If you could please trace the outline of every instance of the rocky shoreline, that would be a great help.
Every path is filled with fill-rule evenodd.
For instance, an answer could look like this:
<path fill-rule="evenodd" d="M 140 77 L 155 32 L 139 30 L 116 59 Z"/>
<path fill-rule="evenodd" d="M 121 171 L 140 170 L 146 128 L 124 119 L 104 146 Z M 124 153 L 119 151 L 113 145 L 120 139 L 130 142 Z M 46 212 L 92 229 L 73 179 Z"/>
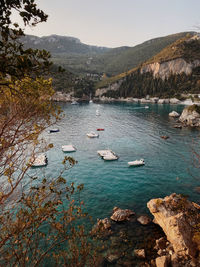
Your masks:
<path fill-rule="evenodd" d="M 110 102 L 129 102 L 146 104 L 150 103 L 157 104 L 172 104 L 191 105 L 195 104 L 200 105 L 200 102 L 195 101 L 193 102 L 191 98 L 187 98 L 186 100 L 182 101 L 176 98 L 162 98 L 154 97 L 138 98 L 134 98 L 130 97 L 126 98 L 120 97 L 122 98 L 114 98 L 102 96 L 103 97 L 94 97 L 93 100 L 95 102 L 109 103 Z M 89 102 L 89 97 L 85 96 L 82 97 L 84 98 L 77 98 L 73 97 L 73 93 L 65 93 L 58 91 L 57 91 L 52 98 L 53 101 L 60 102 L 66 102 L 70 103 L 74 101 L 80 102 Z"/>
<path fill-rule="evenodd" d="M 102 250 L 102 261 L 100 266 L 118 266 L 175 267 L 179 267 L 200 266 L 200 205 L 190 201 L 185 197 L 174 193 L 164 198 L 152 199 L 147 203 L 150 213 L 154 216 L 153 220 L 147 215 L 138 216 L 131 210 L 125 209 L 125 210 L 115 207 L 110 218 L 99 219 L 91 232 L 93 235 L 97 235 L 110 245 L 106 250 Z"/>

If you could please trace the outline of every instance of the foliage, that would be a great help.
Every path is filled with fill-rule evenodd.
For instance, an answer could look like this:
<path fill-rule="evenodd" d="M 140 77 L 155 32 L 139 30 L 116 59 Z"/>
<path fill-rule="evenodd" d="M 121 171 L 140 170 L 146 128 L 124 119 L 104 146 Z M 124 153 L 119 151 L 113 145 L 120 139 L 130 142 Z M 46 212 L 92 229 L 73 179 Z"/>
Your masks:
<path fill-rule="evenodd" d="M 34 0 L 2 0 L 0 8 L 0 24 L 1 28 L 0 47 L 0 173 L 1 182 L 0 189 L 0 202 L 1 206 L 0 221 L 0 266 L 41 266 L 48 265 L 61 266 L 98 266 L 98 259 L 92 247 L 96 247 L 84 228 L 84 219 L 86 215 L 83 211 L 83 204 L 80 199 L 80 192 L 83 188 L 82 184 L 75 188 L 74 184 L 68 185 L 63 177 L 64 171 L 71 167 L 76 163 L 74 159 L 67 157 L 63 160 L 64 167 L 58 177 L 35 177 L 30 170 L 32 159 L 40 152 L 52 148 L 54 144 L 47 144 L 41 134 L 49 127 L 61 119 L 61 110 L 50 101 L 54 91 L 52 87 L 52 80 L 42 77 L 42 73 L 47 75 L 51 65 L 48 52 L 30 49 L 25 49 L 19 38 L 23 36 L 23 32 L 17 24 L 12 22 L 10 16 L 12 11 L 16 10 L 25 24 L 35 25 L 40 22 L 46 21 L 47 17 L 37 6 Z"/>
<path fill-rule="evenodd" d="M 44 266 L 44 264 L 47 266 L 86 266 L 98 266 L 98 258 L 92 248 L 95 248 L 93 239 L 88 237 L 87 233 L 84 228 L 83 223 L 88 216 L 83 210 L 83 204 L 80 200 L 80 195 L 83 185 L 79 185 L 76 189 L 73 183 L 67 186 L 66 180 L 62 176 L 65 170 L 72 167 L 76 163 L 71 157 L 66 157 L 63 162 L 64 166 L 62 173 L 58 178 L 49 180 L 44 177 L 41 183 L 34 179 L 28 186 L 29 188 L 28 193 L 22 192 L 21 197 L 18 202 L 18 206 L 17 211 L 15 204 L 11 207 L 15 209 L 15 214 L 11 208 L 5 212 L 2 205 L 1 207 L 0 226 L 0 265 L 11 266 Z M 88 217 L 87 223 L 91 222 Z"/>
<path fill-rule="evenodd" d="M 39 23 L 47 20 L 47 16 L 42 10 L 38 9 L 36 3 L 35 5 L 35 0 L 29 0 L 19 1 L 15 0 L 11 1 L 7 0 L 2 0 L 0 10 L 0 27 L 1 31 L 0 44 L 0 73 L 5 76 L 9 75 L 13 78 L 20 78 L 26 75 L 32 76 L 37 74 L 43 72 L 47 71 L 51 63 L 49 62 L 50 54 L 44 50 L 24 49 L 23 44 L 18 39 L 24 35 L 23 30 L 19 27 L 18 23 L 11 21 L 11 15 L 14 9 L 26 26 L 28 24 L 34 26 Z"/>

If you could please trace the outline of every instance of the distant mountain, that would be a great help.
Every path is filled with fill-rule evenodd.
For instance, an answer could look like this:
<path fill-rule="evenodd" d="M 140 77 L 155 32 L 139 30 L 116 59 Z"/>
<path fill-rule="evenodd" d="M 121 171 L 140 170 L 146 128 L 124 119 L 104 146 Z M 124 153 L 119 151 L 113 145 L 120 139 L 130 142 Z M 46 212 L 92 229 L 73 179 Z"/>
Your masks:
<path fill-rule="evenodd" d="M 179 33 L 170 35 L 163 37 L 152 39 L 134 47 L 125 46 L 116 48 L 110 48 L 86 45 L 82 43 L 78 38 L 54 35 L 43 37 L 39 37 L 28 35 L 23 38 L 23 41 L 26 47 L 45 49 L 51 52 L 54 63 L 62 66 L 66 69 L 77 74 L 96 73 L 100 74 L 104 73 L 109 76 L 116 75 L 129 70 L 137 66 L 143 62 L 149 59 L 158 53 L 164 48 L 187 34 L 186 32 Z"/>
<path fill-rule="evenodd" d="M 105 52 L 110 50 L 109 48 L 103 47 L 93 46 L 84 44 L 77 38 L 64 36 L 54 35 L 39 37 L 31 35 L 26 35 L 26 36 L 22 38 L 22 40 L 24 44 L 27 48 L 44 49 L 52 53 L 52 55 L 56 54 L 60 54 L 64 53 L 69 54 L 77 54 L 81 55 L 88 54 L 92 55 L 93 54 L 100 54 L 105 53 Z"/>
<path fill-rule="evenodd" d="M 117 48 L 110 50 L 104 54 L 98 56 L 98 58 L 101 62 L 101 66 L 98 68 L 103 68 L 103 72 L 113 76 L 121 73 L 126 72 L 133 68 L 137 67 L 140 64 L 149 59 L 158 53 L 163 49 L 177 40 L 184 37 L 189 32 L 183 32 L 174 34 L 149 40 L 141 44 L 137 45 L 133 47 L 126 47 L 122 49 Z M 98 61 L 97 64 L 98 67 Z"/>

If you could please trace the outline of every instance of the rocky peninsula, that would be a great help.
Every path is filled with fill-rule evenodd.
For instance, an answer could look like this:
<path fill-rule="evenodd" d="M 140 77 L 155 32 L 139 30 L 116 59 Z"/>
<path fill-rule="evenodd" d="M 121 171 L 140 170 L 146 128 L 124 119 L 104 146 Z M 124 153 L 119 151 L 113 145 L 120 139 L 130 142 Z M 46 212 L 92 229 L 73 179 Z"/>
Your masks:
<path fill-rule="evenodd" d="M 92 230 L 93 236 L 98 232 L 103 239 L 109 241 L 109 248 L 103 252 L 102 266 L 118 266 L 175 267 L 181 267 L 200 266 L 200 206 L 195 203 L 190 201 L 184 196 L 174 193 L 164 198 L 151 199 L 147 204 L 148 209 L 153 216 L 153 220 L 147 215 L 136 215 L 134 211 L 127 209 L 123 209 L 116 207 L 113 210 L 111 217 L 99 220 Z"/>

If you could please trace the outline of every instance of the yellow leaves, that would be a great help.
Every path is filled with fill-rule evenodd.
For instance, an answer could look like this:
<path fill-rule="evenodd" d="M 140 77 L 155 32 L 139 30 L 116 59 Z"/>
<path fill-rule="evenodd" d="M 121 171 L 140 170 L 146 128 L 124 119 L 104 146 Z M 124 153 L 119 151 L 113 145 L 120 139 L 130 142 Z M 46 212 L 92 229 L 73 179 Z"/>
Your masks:
<path fill-rule="evenodd" d="M 54 147 L 53 143 L 51 143 L 48 145 L 48 149 L 49 147 L 50 149 Z"/>

